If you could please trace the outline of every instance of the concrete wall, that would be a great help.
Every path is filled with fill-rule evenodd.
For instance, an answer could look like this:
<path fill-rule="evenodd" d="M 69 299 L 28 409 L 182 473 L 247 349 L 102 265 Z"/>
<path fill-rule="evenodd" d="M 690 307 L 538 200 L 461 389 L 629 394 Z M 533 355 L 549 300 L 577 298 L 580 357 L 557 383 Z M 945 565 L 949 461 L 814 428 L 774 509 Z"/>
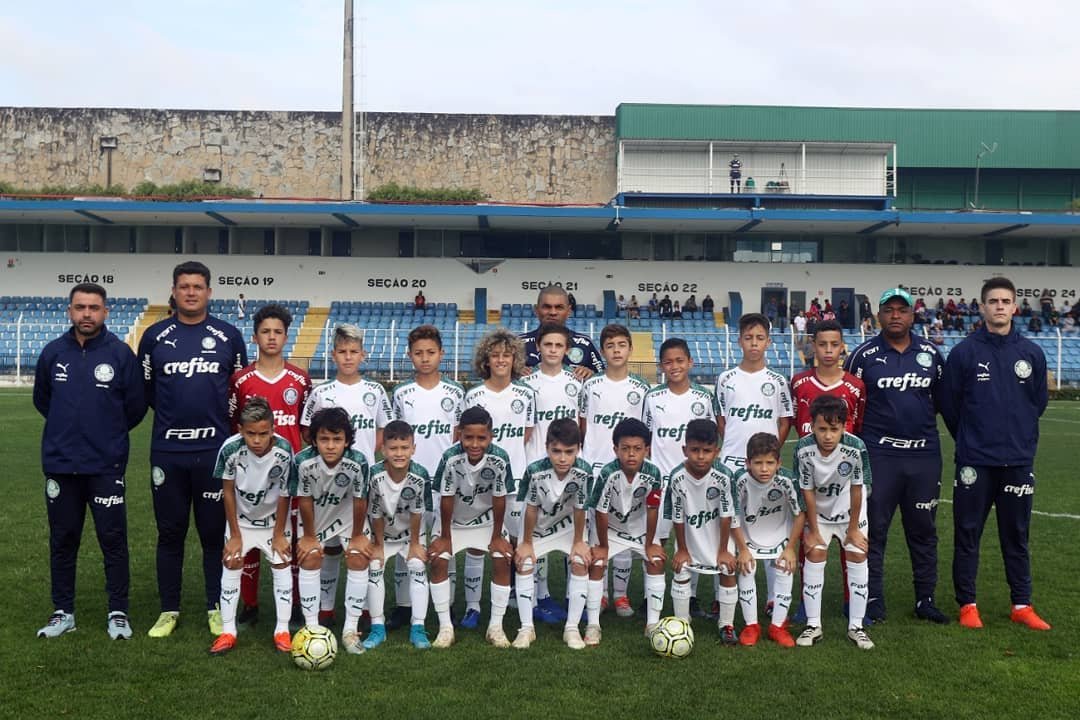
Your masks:
<path fill-rule="evenodd" d="M 102 135 L 118 138 L 118 148 L 112 151 L 112 181 L 130 188 L 146 179 L 161 184 L 202 178 L 205 168 L 221 169 L 222 183 L 251 189 L 259 196 L 340 198 L 340 114 L 311 112 L 258 112 L 114 109 L 0 108 L 0 179 L 21 188 L 106 183 L 107 156 L 98 148 Z M 424 187 L 477 188 L 495 202 L 604 203 L 615 194 L 615 157 L 614 118 L 593 116 L 526 116 L 369 113 L 363 116 L 366 128 L 365 187 L 370 189 L 387 182 Z"/>
<path fill-rule="evenodd" d="M 1046 288 L 1058 301 L 1077 302 L 1080 280 L 1074 268 L 958 266 L 669 262 L 539 260 L 507 260 L 481 273 L 454 259 L 206 255 L 196 256 L 212 269 L 214 297 L 234 298 L 241 292 L 256 299 L 307 299 L 317 306 L 327 306 L 334 300 L 370 300 L 410 302 L 420 288 L 430 302 L 457 302 L 461 308 L 472 309 L 474 288 L 488 288 L 488 307 L 497 310 L 502 303 L 535 303 L 538 288 L 556 282 L 571 290 L 580 304 L 602 305 L 604 289 L 645 301 L 654 292 L 682 301 L 694 293 L 699 302 L 710 293 L 718 309 L 729 304 L 729 292 L 740 292 L 744 312 L 760 310 L 762 289 L 806 292 L 806 299 L 831 297 L 833 288 L 851 288 L 875 301 L 884 289 L 900 285 L 931 301 L 976 297 L 985 278 L 1002 274 L 1014 280 L 1020 295 L 1036 303 Z M 113 296 L 144 296 L 156 304 L 167 301 L 173 266 L 189 256 L 37 252 L 9 255 L 0 269 L 0 292 L 5 295 L 65 296 L 75 283 L 87 280 L 102 283 Z"/>

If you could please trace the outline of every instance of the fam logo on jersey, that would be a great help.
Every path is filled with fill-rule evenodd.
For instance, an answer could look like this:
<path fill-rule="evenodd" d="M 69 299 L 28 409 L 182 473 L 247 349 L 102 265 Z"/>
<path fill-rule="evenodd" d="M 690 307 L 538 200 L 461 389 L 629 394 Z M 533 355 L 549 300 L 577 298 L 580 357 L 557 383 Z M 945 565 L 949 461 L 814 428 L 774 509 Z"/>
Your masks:
<path fill-rule="evenodd" d="M 165 473 L 163 469 L 157 465 L 152 468 L 152 482 L 155 487 L 159 487 L 163 485 L 165 481 Z"/>
<path fill-rule="evenodd" d="M 965 486 L 971 486 L 977 481 L 977 472 L 972 466 L 963 466 L 959 472 L 959 479 L 961 484 Z"/>
<path fill-rule="evenodd" d="M 569 359 L 570 363 L 576 365 L 581 363 L 584 357 L 584 351 L 579 347 L 571 347 L 567 353 L 567 358 Z"/>
<path fill-rule="evenodd" d="M 644 486 L 640 486 L 634 490 L 633 495 L 634 499 L 639 499 L 644 496 L 647 492 L 647 490 Z"/>
<path fill-rule="evenodd" d="M 518 414 L 522 413 L 525 406 L 523 401 L 519 399 L 514 399 L 511 404 L 511 409 L 513 413 Z"/>
<path fill-rule="evenodd" d="M 762 384 L 760 391 L 764 397 L 771 397 L 776 394 L 776 389 L 775 385 L 771 382 L 766 382 Z"/>
<path fill-rule="evenodd" d="M 406 501 L 410 501 L 416 496 L 416 492 L 414 488 L 410 487 L 406 487 L 401 491 L 401 496 L 402 500 Z"/>
<path fill-rule="evenodd" d="M 201 346 L 205 352 L 211 352 L 215 351 L 216 346 L 218 342 L 212 337 L 208 336 L 203 338 L 201 342 Z"/>
<path fill-rule="evenodd" d="M 721 490 L 717 487 L 709 487 L 706 492 L 706 499 L 713 500 L 720 496 Z"/>
<path fill-rule="evenodd" d="M 272 479 L 276 479 L 282 476 L 284 469 L 279 465 L 275 465 L 270 469 L 269 476 Z"/>
<path fill-rule="evenodd" d="M 291 406 L 296 405 L 299 399 L 299 393 L 295 388 L 289 387 L 284 390 L 283 395 L 283 399 L 285 403 Z"/>
<path fill-rule="evenodd" d="M 107 363 L 101 363 L 94 368 L 94 377 L 97 382 L 102 383 L 108 383 L 112 381 L 115 375 L 114 367 Z"/>
<path fill-rule="evenodd" d="M 337 473 L 334 478 L 334 484 L 339 487 L 347 487 L 350 483 L 350 479 L 348 475 L 344 473 Z"/>
<path fill-rule="evenodd" d="M 1014 366 L 1014 372 L 1018 378 L 1022 380 L 1030 377 L 1032 373 L 1032 366 L 1027 360 L 1018 360 Z"/>
<path fill-rule="evenodd" d="M 928 352 L 919 352 L 916 356 L 916 361 L 921 367 L 925 368 L 929 368 L 933 365 L 933 360 L 932 355 Z"/>
<path fill-rule="evenodd" d="M 443 411 L 447 412 L 451 412 L 454 407 L 454 402 L 450 397 L 445 397 L 441 400 L 440 405 Z"/>
<path fill-rule="evenodd" d="M 694 416 L 699 417 L 705 415 L 706 409 L 704 404 L 699 401 L 694 401 L 691 406 L 691 411 Z"/>
<path fill-rule="evenodd" d="M 484 467 L 480 472 L 480 478 L 485 481 L 489 482 L 495 479 L 496 473 L 492 468 Z"/>
<path fill-rule="evenodd" d="M 632 405 L 636 405 L 640 403 L 641 399 L 641 394 L 636 391 L 629 391 L 626 397 L 628 403 Z"/>
<path fill-rule="evenodd" d="M 54 478 L 48 478 L 46 485 L 46 494 L 49 499 L 54 499 L 58 497 L 61 491 L 59 483 Z"/>
<path fill-rule="evenodd" d="M 838 474 L 842 477 L 846 477 L 852 473 L 853 467 L 852 463 L 846 460 L 841 462 L 838 466 L 837 470 Z"/>
<path fill-rule="evenodd" d="M 578 387 L 576 383 L 570 382 L 565 387 L 565 392 L 567 396 L 572 397 L 576 397 L 578 394 Z"/>
<path fill-rule="evenodd" d="M 781 490 L 777 488 L 773 488 L 768 491 L 766 498 L 771 502 L 775 502 L 780 499 L 783 494 Z"/>
<path fill-rule="evenodd" d="M 374 407 L 376 403 L 376 395 L 372 392 L 366 392 L 363 396 L 363 403 L 369 407 Z"/>
<path fill-rule="evenodd" d="M 565 488 L 565 494 L 576 494 L 579 489 L 579 484 L 575 482 L 568 482 Z"/>

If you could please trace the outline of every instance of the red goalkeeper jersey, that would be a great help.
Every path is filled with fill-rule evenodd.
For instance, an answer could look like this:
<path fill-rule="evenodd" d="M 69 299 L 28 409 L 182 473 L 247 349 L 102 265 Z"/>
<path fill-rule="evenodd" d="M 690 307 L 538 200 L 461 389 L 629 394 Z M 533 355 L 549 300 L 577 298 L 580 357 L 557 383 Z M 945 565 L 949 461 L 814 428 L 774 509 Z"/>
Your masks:
<path fill-rule="evenodd" d="M 795 428 L 800 438 L 810 434 L 812 422 L 810 414 L 810 405 L 818 397 L 825 394 L 837 396 L 844 400 L 848 408 L 848 413 L 845 430 L 857 435 L 861 430 L 866 400 L 865 386 L 861 380 L 845 371 L 843 377 L 834 384 L 826 386 L 819 379 L 814 368 L 797 374 L 792 379 L 790 384 L 792 397 L 795 407 Z"/>
<path fill-rule="evenodd" d="M 250 398 L 260 396 L 267 399 L 274 414 L 275 432 L 288 440 L 295 453 L 303 447 L 299 419 L 312 385 L 308 372 L 287 362 L 282 372 L 275 378 L 267 378 L 257 370 L 254 363 L 234 373 L 229 382 L 229 412 L 233 431 L 238 432 L 240 412 Z"/>

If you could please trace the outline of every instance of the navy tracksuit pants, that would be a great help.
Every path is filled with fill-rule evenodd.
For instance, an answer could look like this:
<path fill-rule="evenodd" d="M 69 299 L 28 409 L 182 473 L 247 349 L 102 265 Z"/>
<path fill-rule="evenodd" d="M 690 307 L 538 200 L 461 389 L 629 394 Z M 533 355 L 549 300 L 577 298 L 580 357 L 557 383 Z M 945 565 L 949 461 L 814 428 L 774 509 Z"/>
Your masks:
<path fill-rule="evenodd" d="M 103 557 L 109 612 L 127 612 L 130 578 L 125 495 L 125 480 L 123 475 L 87 475 L 47 474 L 45 488 L 47 512 L 50 529 L 50 555 L 52 598 L 55 609 L 75 613 L 76 564 L 88 505 L 93 516 L 97 538 Z"/>
<path fill-rule="evenodd" d="M 220 599 L 220 585 L 225 526 L 221 481 L 213 478 L 217 450 L 188 453 L 151 453 L 153 504 L 158 531 L 157 556 L 157 579 L 162 611 L 180 611 L 180 606 L 185 542 L 192 512 L 201 545 L 207 609 L 213 609 Z"/>
<path fill-rule="evenodd" d="M 869 529 L 868 543 L 869 598 L 884 601 L 884 558 L 889 529 L 895 510 L 899 507 L 905 537 L 911 559 L 915 600 L 934 596 L 937 580 L 937 547 L 936 512 L 940 495 L 942 464 L 941 455 L 916 455 L 905 457 L 876 453 L 869 451 L 872 474 L 872 487 L 867 502 Z"/>
<path fill-rule="evenodd" d="M 1031 577 L 1028 541 L 1035 480 L 1032 465 L 1007 467 L 979 466 L 957 466 L 954 489 L 954 549 L 953 577 L 957 602 L 962 606 L 976 601 L 976 580 L 981 536 L 991 507 L 995 506 L 999 538 L 1012 604 L 1025 606 L 1031 602 Z"/>

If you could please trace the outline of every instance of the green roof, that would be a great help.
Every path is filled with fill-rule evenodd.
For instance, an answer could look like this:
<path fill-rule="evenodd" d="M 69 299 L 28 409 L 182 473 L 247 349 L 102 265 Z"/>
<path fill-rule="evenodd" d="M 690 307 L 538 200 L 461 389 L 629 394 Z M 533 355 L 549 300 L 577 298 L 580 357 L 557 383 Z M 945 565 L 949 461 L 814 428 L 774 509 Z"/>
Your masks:
<path fill-rule="evenodd" d="M 616 110 L 616 136 L 621 140 L 664 140 L 874 142 L 896 143 L 899 167 L 973 168 L 982 143 L 999 145 L 995 153 L 982 157 L 983 168 L 1080 169 L 1080 111 L 959 110 L 750 106 L 663 105 L 623 103 Z"/>

